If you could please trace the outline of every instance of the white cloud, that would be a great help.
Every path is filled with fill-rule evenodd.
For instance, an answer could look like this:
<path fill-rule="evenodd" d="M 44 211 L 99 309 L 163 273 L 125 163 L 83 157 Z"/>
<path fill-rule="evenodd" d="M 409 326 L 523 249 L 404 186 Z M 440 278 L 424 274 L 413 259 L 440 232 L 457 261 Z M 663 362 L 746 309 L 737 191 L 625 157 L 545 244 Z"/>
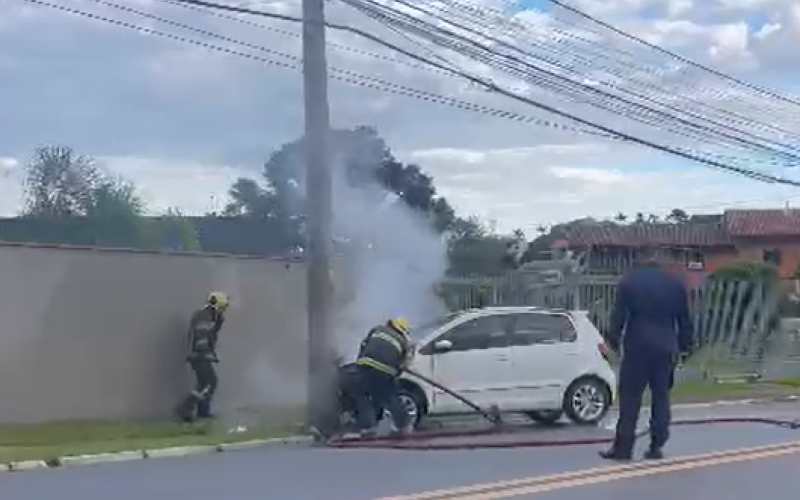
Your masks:
<path fill-rule="evenodd" d="M 191 213 L 221 207 L 229 185 L 239 174 L 257 172 L 269 149 L 302 134 L 301 79 L 296 72 L 261 66 L 255 62 L 164 39 L 158 39 L 65 14 L 13 2 L 0 4 L 0 45 L 19 49 L 19 56 L 0 55 L 0 80 L 9 81 L 15 101 L 0 102 L 0 114 L 19 125 L 0 138 L 0 156 L 22 157 L 40 143 L 63 142 L 101 158 L 109 169 L 135 182 L 154 210 L 175 206 Z M 420 101 L 379 90 L 331 82 L 331 110 L 335 127 L 374 123 L 403 159 L 414 161 L 433 174 L 440 189 L 459 209 L 497 220 L 500 229 L 532 226 L 592 214 L 665 210 L 675 206 L 699 206 L 710 212 L 728 202 L 768 199 L 774 204 L 794 194 L 790 190 L 755 184 L 632 147 L 431 103 L 438 95 L 562 124 L 567 122 L 495 94 L 476 91 L 455 78 L 413 66 L 419 64 L 352 35 L 329 30 L 331 74 L 345 79 L 367 74 L 397 85 L 433 94 Z M 800 11 L 793 0 L 717 0 L 699 3 L 682 0 L 583 0 L 571 2 L 647 39 L 738 74 L 792 91 L 792 75 L 799 67 L 791 49 L 800 41 Z M 795 130 L 797 113 L 788 105 L 776 110 L 758 107 L 719 83 L 682 76 L 681 67 L 663 68 L 658 61 L 648 61 L 652 69 L 611 74 L 581 65 L 593 86 L 628 85 L 634 80 L 654 85 L 673 84 L 663 98 L 675 101 L 687 94 Z M 243 40 L 253 46 L 236 50 L 271 59 L 255 45 L 299 56 L 299 27 L 252 17 L 245 21 L 267 25 L 267 30 L 177 8 L 156 0 L 139 0 L 123 4 Z M 576 30 L 557 21 L 578 19 L 556 9 L 556 16 L 539 11 L 522 12 L 516 17 L 534 25 L 523 38 L 532 45 L 549 43 L 567 61 L 564 39 Z M 630 131 L 634 125 L 583 105 L 566 101 L 486 67 L 449 56 L 455 62 L 566 110 L 588 114 Z M 58 3 L 232 49 L 233 44 L 83 1 L 67 0 Z M 363 28 L 410 50 L 420 51 L 402 37 L 340 5 L 331 4 L 330 20 Z M 19 168 L 0 159 L 1 213 L 11 213 L 18 204 Z M 297 0 L 236 2 L 287 14 L 298 14 Z M 503 0 L 472 1 L 474 8 L 503 8 Z M 521 25 L 508 23 L 508 39 L 520 39 Z M 608 38 L 608 47 L 625 48 L 623 40 Z M 579 27 L 584 36 L 597 38 L 585 22 Z M 762 26 L 750 22 L 757 14 L 768 21 Z M 659 131 L 644 132 L 647 136 L 664 138 Z M 496 13 L 484 17 L 495 23 Z"/>
<path fill-rule="evenodd" d="M 638 154 L 633 150 L 626 151 L 600 144 L 586 144 L 565 147 L 539 147 L 481 151 L 445 149 L 417 151 L 409 154 L 408 159 L 426 165 L 440 183 L 442 193 L 464 212 L 496 220 L 499 229 L 507 231 L 519 227 L 532 234 L 536 226 L 588 216 L 603 218 L 611 217 L 620 211 L 629 214 L 640 212 L 661 215 L 676 207 L 686 207 L 692 211 L 705 213 L 717 211 L 729 206 L 741 207 L 782 206 L 785 200 L 800 200 L 797 188 L 755 185 L 751 182 L 700 168 L 656 170 L 621 168 L 597 168 L 598 157 L 613 163 Z"/>
<path fill-rule="evenodd" d="M 136 158 L 105 157 L 99 159 L 106 169 L 134 183 L 152 212 L 162 213 L 169 208 L 178 208 L 187 213 L 200 214 L 224 208 L 228 188 L 239 177 L 249 173 L 235 167 L 217 164 L 207 164 Z"/>

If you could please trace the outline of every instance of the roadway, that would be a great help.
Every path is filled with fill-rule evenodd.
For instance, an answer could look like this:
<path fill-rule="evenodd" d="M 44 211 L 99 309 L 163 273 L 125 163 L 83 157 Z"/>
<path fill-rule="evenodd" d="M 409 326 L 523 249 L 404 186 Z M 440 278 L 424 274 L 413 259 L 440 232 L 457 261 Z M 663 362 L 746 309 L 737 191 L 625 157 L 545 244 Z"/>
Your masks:
<path fill-rule="evenodd" d="M 642 494 L 666 500 L 690 494 L 724 499 L 753 498 L 768 484 L 771 499 L 795 497 L 800 483 L 800 447 L 794 453 L 752 455 L 733 463 L 706 462 L 690 466 L 667 463 L 672 469 L 657 473 L 631 471 L 592 473 L 589 469 L 614 466 L 597 458 L 598 445 L 557 448 L 533 448 L 438 451 L 346 450 L 291 448 L 270 448 L 237 452 L 5 474 L 0 475 L 0 494 L 4 499 L 49 500 L 57 495 L 88 500 L 125 500 L 187 498 L 194 500 L 371 500 L 459 488 L 472 485 L 532 478 L 534 485 L 521 488 L 493 487 L 490 493 L 443 497 L 462 500 L 497 500 L 505 498 L 541 498 L 551 500 L 594 499 Z M 800 441 L 800 431 L 754 424 L 730 424 L 713 426 L 676 428 L 668 449 L 670 460 L 728 450 Z M 676 418 L 744 414 L 754 416 L 800 417 L 800 404 L 681 410 Z M 559 476 L 576 470 L 588 481 Z M 569 431 L 539 431 L 544 437 Z M 608 431 L 597 429 L 597 435 L 608 435 Z M 543 481 L 549 486 L 534 486 Z M 436 495 L 418 498 L 440 498 Z"/>

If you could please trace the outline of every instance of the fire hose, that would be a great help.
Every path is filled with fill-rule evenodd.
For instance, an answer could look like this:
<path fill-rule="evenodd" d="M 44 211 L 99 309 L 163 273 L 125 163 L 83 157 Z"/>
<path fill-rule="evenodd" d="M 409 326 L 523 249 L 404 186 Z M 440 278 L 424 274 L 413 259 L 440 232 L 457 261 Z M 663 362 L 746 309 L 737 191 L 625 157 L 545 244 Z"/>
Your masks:
<path fill-rule="evenodd" d="M 491 423 L 493 427 L 467 430 L 419 431 L 409 436 L 387 436 L 352 438 L 336 438 L 327 441 L 327 446 L 334 448 L 363 449 L 367 448 L 406 450 L 458 450 L 488 448 L 555 447 L 593 445 L 610 444 L 614 437 L 604 436 L 592 436 L 563 439 L 535 439 L 527 438 L 517 431 L 515 438 L 495 441 L 467 438 L 477 438 L 504 433 L 512 437 L 515 433 L 504 425 L 499 408 L 495 407 L 486 409 L 453 390 L 412 370 L 408 370 L 409 374 L 457 399 Z M 741 416 L 739 417 L 717 417 L 677 420 L 672 422 L 671 426 L 692 426 L 722 424 L 763 424 L 793 430 L 800 430 L 800 419 L 792 420 L 778 418 Z M 637 438 L 645 436 L 649 433 L 648 428 L 637 432 Z"/>

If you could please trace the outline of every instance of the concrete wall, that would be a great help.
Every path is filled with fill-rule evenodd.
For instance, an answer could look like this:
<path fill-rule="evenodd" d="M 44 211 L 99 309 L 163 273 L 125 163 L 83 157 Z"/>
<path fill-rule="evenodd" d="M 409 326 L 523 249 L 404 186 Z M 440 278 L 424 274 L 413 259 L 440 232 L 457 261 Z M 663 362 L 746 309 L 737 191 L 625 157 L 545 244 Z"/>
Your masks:
<path fill-rule="evenodd" d="M 192 380 L 184 361 L 186 325 L 190 312 L 202 305 L 208 292 L 216 289 L 231 294 L 232 304 L 220 341 L 220 384 L 217 407 L 224 411 L 300 403 L 305 395 L 306 292 L 305 269 L 303 264 L 231 257 L 0 245 L 0 422 L 28 422 L 61 419 L 159 418 L 168 416 Z"/>

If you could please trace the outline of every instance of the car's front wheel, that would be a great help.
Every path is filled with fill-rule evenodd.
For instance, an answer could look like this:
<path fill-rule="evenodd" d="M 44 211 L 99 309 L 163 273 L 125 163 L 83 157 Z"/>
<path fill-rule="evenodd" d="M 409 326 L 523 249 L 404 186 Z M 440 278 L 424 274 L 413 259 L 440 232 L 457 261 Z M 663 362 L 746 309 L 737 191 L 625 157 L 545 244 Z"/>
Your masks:
<path fill-rule="evenodd" d="M 410 423 L 416 428 L 421 421 L 425 413 L 424 404 L 419 394 L 411 388 L 405 387 L 401 387 L 399 391 L 399 397 L 408 414 Z"/>
<path fill-rule="evenodd" d="M 595 377 L 583 377 L 574 381 L 568 388 L 564 396 L 563 409 L 568 418 L 575 423 L 582 425 L 590 425 L 598 423 L 605 417 L 611 406 L 611 391 L 603 381 Z"/>

